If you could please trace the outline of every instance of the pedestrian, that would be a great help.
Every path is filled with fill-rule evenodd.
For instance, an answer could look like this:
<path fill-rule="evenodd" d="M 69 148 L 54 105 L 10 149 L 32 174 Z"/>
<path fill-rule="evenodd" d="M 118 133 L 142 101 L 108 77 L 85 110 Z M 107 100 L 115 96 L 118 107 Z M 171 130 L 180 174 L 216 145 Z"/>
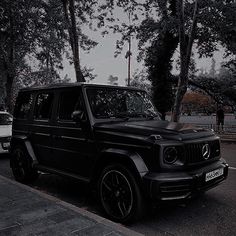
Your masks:
<path fill-rule="evenodd" d="M 217 119 L 217 131 L 219 132 L 223 132 L 224 130 L 224 111 L 221 105 L 217 111 L 216 117 Z"/>

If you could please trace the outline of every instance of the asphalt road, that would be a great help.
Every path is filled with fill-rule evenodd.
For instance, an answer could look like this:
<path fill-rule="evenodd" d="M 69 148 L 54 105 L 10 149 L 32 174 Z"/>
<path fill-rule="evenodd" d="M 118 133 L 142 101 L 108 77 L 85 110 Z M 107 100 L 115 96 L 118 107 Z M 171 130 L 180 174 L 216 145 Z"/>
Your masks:
<path fill-rule="evenodd" d="M 153 209 L 146 218 L 138 222 L 128 226 L 131 229 L 146 235 L 217 235 L 236 235 L 236 144 L 222 144 L 222 150 L 223 156 L 227 161 L 230 167 L 228 180 L 217 187 L 193 199 L 180 203 L 164 204 L 157 208 Z M 86 185 L 64 178 L 49 174 L 42 174 L 32 187 L 33 187 L 56 197 L 102 216 L 104 216 L 102 211 L 96 199 L 91 193 Z M 9 160 L 7 154 L 0 154 L 0 174 L 11 179 L 13 178 L 9 166 Z"/>

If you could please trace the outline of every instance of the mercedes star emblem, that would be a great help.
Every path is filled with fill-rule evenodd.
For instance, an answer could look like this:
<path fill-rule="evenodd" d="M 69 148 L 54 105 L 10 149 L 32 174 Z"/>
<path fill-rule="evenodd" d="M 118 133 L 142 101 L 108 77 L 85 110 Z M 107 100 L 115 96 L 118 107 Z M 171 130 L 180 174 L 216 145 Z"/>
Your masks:
<path fill-rule="evenodd" d="M 205 144 L 202 148 L 202 154 L 204 159 L 207 160 L 209 158 L 210 154 L 210 148 L 209 144 Z"/>

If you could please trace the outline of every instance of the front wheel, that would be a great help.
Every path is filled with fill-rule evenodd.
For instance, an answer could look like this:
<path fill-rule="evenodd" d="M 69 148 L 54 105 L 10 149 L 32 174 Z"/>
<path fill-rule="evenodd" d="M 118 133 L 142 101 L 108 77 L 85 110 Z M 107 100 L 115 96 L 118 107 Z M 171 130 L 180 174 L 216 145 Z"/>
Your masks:
<path fill-rule="evenodd" d="M 10 163 L 15 180 L 22 183 L 30 183 L 34 182 L 37 178 L 38 177 L 38 173 L 37 170 L 33 169 L 32 166 L 32 162 L 27 152 L 23 146 L 18 146 L 14 148 L 11 154 L 11 156 Z"/>
<path fill-rule="evenodd" d="M 100 177 L 99 184 L 99 194 L 101 203 L 106 213 L 112 220 L 123 223 L 127 223 L 139 219 L 143 215 L 144 211 L 144 201 L 140 189 L 136 180 L 130 170 L 124 166 L 119 164 L 113 164 L 106 167 L 103 171 Z"/>

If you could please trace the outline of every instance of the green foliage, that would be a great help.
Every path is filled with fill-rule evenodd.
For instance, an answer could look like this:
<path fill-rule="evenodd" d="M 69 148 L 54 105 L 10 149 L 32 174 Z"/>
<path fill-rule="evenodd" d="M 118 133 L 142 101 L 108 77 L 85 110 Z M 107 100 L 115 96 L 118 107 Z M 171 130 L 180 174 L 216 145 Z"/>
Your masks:
<path fill-rule="evenodd" d="M 108 78 L 108 83 L 112 85 L 118 85 L 118 78 L 119 77 L 110 75 Z"/>
<path fill-rule="evenodd" d="M 154 104 L 158 110 L 162 115 L 163 120 L 166 112 L 170 110 L 173 105 L 174 97 L 172 86 L 172 78 L 171 71 L 172 67 L 171 63 L 171 59 L 176 48 L 178 43 L 178 38 L 174 37 L 173 35 L 166 32 L 162 32 L 157 39 L 148 49 L 146 53 L 147 56 L 145 60 L 145 66 L 147 67 L 148 77 L 152 84 L 152 96 Z"/>
<path fill-rule="evenodd" d="M 59 78 L 56 76 L 52 76 L 51 72 L 55 72 L 56 69 L 62 68 L 62 54 L 63 54 L 67 38 L 66 34 L 64 32 L 64 27 L 62 14 L 58 9 L 58 1 L 29 0 L 20 0 L 16 1 L 2 0 L 0 3 L 0 65 L 1 71 L 0 78 L 3 84 L 5 84 L 5 103 L 10 111 L 12 108 L 12 104 L 13 88 L 17 88 L 14 84 L 19 84 L 23 76 L 29 76 L 34 71 L 45 71 L 48 77 L 42 76 L 45 79 Z"/>
<path fill-rule="evenodd" d="M 190 85 L 190 87 L 196 90 L 202 91 L 209 95 L 219 104 L 229 105 L 231 106 L 236 105 L 236 77 L 232 70 L 231 70 L 224 66 L 222 66 L 218 74 L 217 74 L 213 77 L 209 74 L 201 74 L 198 76 L 189 81 Z"/>
<path fill-rule="evenodd" d="M 73 58 L 68 51 L 69 37 L 67 29 L 68 27 L 63 9 L 63 3 L 69 0 L 20 0 L 16 1 L 2 0 L 0 2 L 0 75 L 1 87 L 3 91 L 1 95 L 5 97 L 6 102 L 6 106 L 10 107 L 12 103 L 11 98 L 15 91 L 11 90 L 20 86 L 27 86 L 31 85 L 52 83 L 61 81 L 59 71 L 64 68 L 62 62 L 64 53 L 69 59 Z M 77 21 L 75 31 L 80 35 L 80 46 L 83 50 L 88 51 L 97 44 L 81 31 L 81 24 L 89 24 L 92 15 L 97 1 L 93 0 L 88 0 L 84 1 L 75 1 L 75 16 Z M 88 76 L 92 76 L 90 69 L 84 68 L 83 71 Z"/>
<path fill-rule="evenodd" d="M 86 80 L 86 82 L 89 82 L 93 80 L 97 77 L 97 75 L 93 73 L 94 69 L 84 66 L 82 69 L 82 71 L 83 75 Z"/>
<path fill-rule="evenodd" d="M 131 83 L 130 81 L 130 86 L 142 89 L 146 91 L 149 95 L 151 98 L 151 85 L 149 81 L 147 79 L 147 72 L 144 70 L 140 71 L 136 70 L 133 75 L 132 78 Z"/>

